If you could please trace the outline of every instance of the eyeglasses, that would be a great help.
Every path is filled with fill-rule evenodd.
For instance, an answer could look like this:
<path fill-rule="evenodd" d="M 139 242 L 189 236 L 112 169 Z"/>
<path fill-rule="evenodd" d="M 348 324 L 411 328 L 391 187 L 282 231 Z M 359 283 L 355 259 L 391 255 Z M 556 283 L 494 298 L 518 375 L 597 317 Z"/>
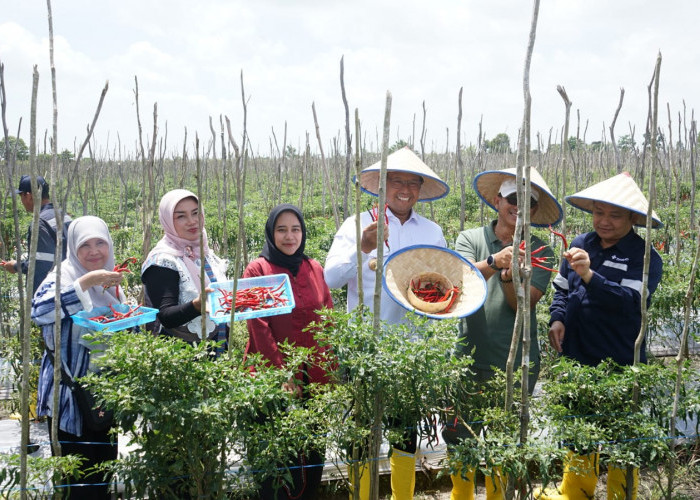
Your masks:
<path fill-rule="evenodd" d="M 510 205 L 515 206 L 517 206 L 517 195 L 514 193 L 511 194 L 505 197 L 499 194 L 499 196 L 507 201 Z M 538 202 L 538 201 L 531 197 L 530 204 L 531 208 L 536 206 Z"/>
<path fill-rule="evenodd" d="M 402 187 L 406 187 L 412 190 L 416 190 L 420 188 L 423 182 L 422 179 L 403 180 L 395 178 L 387 178 L 387 184 L 395 189 L 401 189 Z"/>

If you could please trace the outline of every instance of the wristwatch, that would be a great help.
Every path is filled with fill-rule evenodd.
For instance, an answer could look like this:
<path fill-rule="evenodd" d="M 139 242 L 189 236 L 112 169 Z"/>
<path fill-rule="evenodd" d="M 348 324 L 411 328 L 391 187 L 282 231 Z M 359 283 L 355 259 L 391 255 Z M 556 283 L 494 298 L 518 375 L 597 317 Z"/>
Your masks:
<path fill-rule="evenodd" d="M 489 255 L 486 260 L 488 266 L 497 271 L 501 269 L 496 265 L 495 259 L 493 255 Z"/>

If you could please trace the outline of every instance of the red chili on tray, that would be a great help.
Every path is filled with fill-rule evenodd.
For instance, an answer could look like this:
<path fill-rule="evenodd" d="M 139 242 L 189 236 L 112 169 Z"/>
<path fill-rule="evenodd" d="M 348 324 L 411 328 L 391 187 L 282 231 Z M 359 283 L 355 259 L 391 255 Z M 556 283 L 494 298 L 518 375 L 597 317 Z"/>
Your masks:
<path fill-rule="evenodd" d="M 118 311 L 110 304 L 109 306 L 111 310 L 112 315 L 108 316 L 102 315 L 89 318 L 88 319 L 95 322 L 103 324 L 111 323 L 117 321 L 132 317 L 140 315 L 144 313 L 139 310 L 141 306 L 129 306 L 129 310 L 123 313 Z"/>
<path fill-rule="evenodd" d="M 285 306 L 288 301 L 284 296 L 283 283 L 277 286 L 259 286 L 241 289 L 236 291 L 235 302 L 235 312 L 252 311 L 280 307 Z M 222 296 L 218 298 L 222 313 L 231 313 L 233 298 L 233 292 L 222 289 L 218 289 Z"/>

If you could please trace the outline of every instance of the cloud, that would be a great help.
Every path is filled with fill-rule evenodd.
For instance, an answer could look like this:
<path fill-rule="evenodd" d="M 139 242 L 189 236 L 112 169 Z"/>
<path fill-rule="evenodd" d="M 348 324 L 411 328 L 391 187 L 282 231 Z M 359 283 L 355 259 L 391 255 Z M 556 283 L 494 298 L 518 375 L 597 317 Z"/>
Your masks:
<path fill-rule="evenodd" d="M 59 143 L 63 149 L 82 139 L 106 80 L 111 84 L 97 129 L 97 141 L 115 141 L 118 133 L 123 144 L 134 145 L 137 133 L 133 76 L 138 76 L 143 129 L 151 134 L 153 104 L 157 103 L 161 134 L 167 121 L 169 147 L 180 151 L 185 128 L 189 139 L 209 137 L 209 116 L 229 115 L 237 137 L 242 133 L 241 71 L 248 100 L 248 132 L 261 151 L 267 151 L 273 126 L 280 141 L 286 121 L 290 143 L 303 142 L 307 131 L 316 149 L 311 103 L 315 103 L 323 140 L 327 144 L 344 129 L 345 115 L 340 94 L 339 59 L 345 56 L 345 83 L 351 114 L 358 107 L 367 141 L 376 143 L 383 120 L 386 92 L 392 92 L 392 140 L 420 134 L 425 103 L 429 146 L 443 151 L 449 128 L 451 145 L 455 144 L 458 91 L 463 86 L 463 143 L 475 142 L 480 120 L 487 138 L 504 131 L 515 138 L 523 116 L 522 77 L 532 9 L 532 2 L 451 0 L 431 4 L 418 0 L 384 2 L 325 0 L 260 0 L 256 2 L 210 0 L 194 3 L 182 0 L 116 1 L 63 0 L 53 5 L 59 108 Z M 617 106 L 620 86 L 627 91 L 618 123 L 618 135 L 632 123 L 641 130 L 647 114 L 647 87 L 659 49 L 663 55 L 660 101 L 670 103 L 674 115 L 681 111 L 684 98 L 689 111 L 697 104 L 694 90 L 700 83 L 698 58 L 693 35 L 700 7 L 692 3 L 670 0 L 663 9 L 647 9 L 632 1 L 562 0 L 541 4 L 530 76 L 532 98 L 532 131 L 547 135 L 563 125 L 564 108 L 555 86 L 564 85 L 573 101 L 572 121 L 580 110 L 582 130 L 588 121 L 587 139 L 593 140 L 608 125 Z M 51 125 L 51 95 L 45 6 L 20 1 L 0 26 L 0 56 L 8 85 L 8 116 L 12 129 L 23 116 L 23 133 L 27 136 L 32 65 L 37 63 L 41 77 L 39 122 L 40 134 Z"/>

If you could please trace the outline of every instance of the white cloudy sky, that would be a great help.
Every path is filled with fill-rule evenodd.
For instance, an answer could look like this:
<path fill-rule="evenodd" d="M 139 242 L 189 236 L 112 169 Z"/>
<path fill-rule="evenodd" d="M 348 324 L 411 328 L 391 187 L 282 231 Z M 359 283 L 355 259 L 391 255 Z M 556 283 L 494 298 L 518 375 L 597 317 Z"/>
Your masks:
<path fill-rule="evenodd" d="M 141 115 L 145 134 L 151 132 L 153 104 L 157 102 L 161 137 L 167 120 L 169 151 L 181 151 L 185 127 L 191 143 L 196 131 L 203 143 L 210 139 L 209 118 L 229 115 L 236 135 L 242 132 L 241 70 L 248 98 L 248 131 L 257 152 L 267 154 L 273 126 L 280 144 L 286 121 L 290 143 L 298 148 L 308 131 L 314 148 L 316 143 L 311 105 L 314 101 L 325 144 L 345 128 L 339 81 L 339 61 L 345 57 L 345 82 L 351 113 L 358 107 L 367 142 L 374 143 L 383 120 L 386 91 L 392 92 L 392 141 L 410 136 L 414 117 L 419 135 L 423 100 L 427 108 L 427 148 L 444 151 L 447 127 L 450 131 L 450 149 L 455 145 L 458 90 L 463 87 L 463 142 L 475 143 L 481 118 L 487 139 L 506 131 L 515 142 L 523 111 L 522 75 L 533 2 L 524 0 L 347 1 L 331 0 L 53 0 L 53 13 L 59 113 L 59 147 L 72 149 L 75 140 L 82 140 L 106 80 L 110 86 L 95 136 L 101 148 L 114 150 L 118 133 L 124 148 L 133 152 L 137 133 L 133 77 L 139 80 Z M 662 125 L 667 125 L 666 102 L 675 122 L 685 100 L 688 118 L 698 103 L 700 60 L 698 25 L 700 3 L 681 0 L 662 2 L 622 0 L 542 0 L 531 72 L 533 143 L 537 130 L 545 137 L 562 126 L 565 108 L 555 86 L 563 84 L 573 102 L 571 131 L 575 136 L 576 114 L 580 110 L 582 132 L 588 121 L 587 142 L 600 139 L 604 127 L 609 127 L 623 86 L 626 94 L 616 130 L 618 137 L 629 132 L 631 122 L 640 138 L 648 109 L 647 90 L 658 52 L 663 55 L 660 92 Z M 46 1 L 39 0 L 0 0 L 0 60 L 5 66 L 8 128 L 13 136 L 22 117 L 22 137 L 28 140 L 32 67 L 36 64 L 40 73 L 38 135 L 51 128 L 52 113 Z"/>

